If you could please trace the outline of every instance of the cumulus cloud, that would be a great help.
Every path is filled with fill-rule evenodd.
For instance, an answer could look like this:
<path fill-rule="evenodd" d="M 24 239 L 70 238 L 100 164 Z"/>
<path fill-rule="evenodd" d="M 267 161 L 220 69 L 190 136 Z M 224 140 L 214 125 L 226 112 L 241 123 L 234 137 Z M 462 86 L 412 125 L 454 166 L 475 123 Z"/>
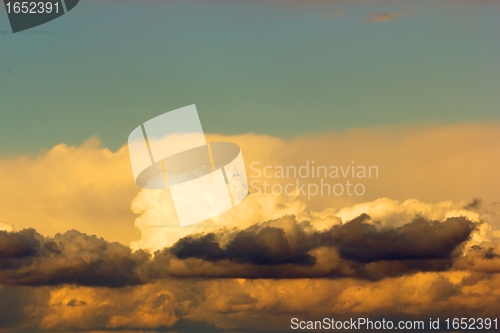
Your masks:
<path fill-rule="evenodd" d="M 342 259 L 364 263 L 385 260 L 451 259 L 453 251 L 461 244 L 467 240 L 474 229 L 474 224 L 464 218 L 450 218 L 442 223 L 419 218 L 398 228 L 381 228 L 372 223 L 367 223 L 370 217 L 365 214 L 342 225 L 337 225 L 328 230 L 321 232 L 306 233 L 300 225 L 292 223 L 295 230 L 292 234 L 286 235 L 284 229 L 274 227 L 272 221 L 237 232 L 233 235 L 227 245 L 223 247 L 217 242 L 217 238 L 223 239 L 227 237 L 211 233 L 199 236 L 190 236 L 180 239 L 170 250 L 179 259 L 198 258 L 208 261 L 230 260 L 239 263 L 249 263 L 257 265 L 287 264 L 310 265 L 315 264 L 315 258 L 311 256 L 309 252 L 320 247 L 336 248 Z"/>
<path fill-rule="evenodd" d="M 6 180 L 1 189 L 0 262 L 0 331 L 141 331 L 168 330 L 182 332 L 202 331 L 287 330 L 291 316 L 311 319 L 311 308 L 320 317 L 350 317 L 354 314 L 375 317 L 419 319 L 440 316 L 494 316 L 500 302 L 500 205 L 497 201 L 499 174 L 483 170 L 494 170 L 500 160 L 499 147 L 490 143 L 499 140 L 499 124 L 493 123 L 444 126 L 408 126 L 361 129 L 288 139 L 252 134 L 233 136 L 208 135 L 209 141 L 232 141 L 242 147 L 250 180 L 261 180 L 249 166 L 257 160 L 262 165 L 302 165 L 308 160 L 320 165 L 378 165 L 380 178 L 366 180 L 367 192 L 362 196 L 318 196 L 308 199 L 299 193 L 292 196 L 264 194 L 250 196 L 234 209 L 196 226 L 180 229 L 168 191 L 139 190 L 132 181 L 126 147 L 114 152 L 100 147 L 94 139 L 79 147 L 58 146 L 35 157 L 14 157 L 0 160 L 0 176 Z M 289 180 L 273 177 L 272 183 L 286 184 Z M 134 236 L 134 220 L 142 237 Z"/>
<path fill-rule="evenodd" d="M 478 225 L 463 217 L 449 218 L 441 222 L 428 220 L 420 217 L 398 227 L 385 226 L 364 214 L 352 220 L 325 230 L 316 230 L 309 221 L 298 222 L 292 215 L 254 225 L 242 230 L 222 228 L 216 231 L 183 237 L 171 246 L 151 254 L 143 250 L 133 251 L 124 245 L 81 233 L 74 230 L 50 238 L 42 236 L 32 229 L 13 232 L 0 231 L 0 283 L 6 285 L 49 285 L 72 284 L 87 286 L 119 287 L 146 284 L 154 281 L 179 277 L 246 278 L 291 278 L 346 277 L 375 280 L 421 271 L 445 271 L 453 267 L 483 271 L 480 259 L 495 263 L 498 249 L 488 248 L 482 258 L 478 258 L 477 246 L 469 253 L 464 252 L 465 245 Z M 498 267 L 491 266 L 490 273 L 498 272 Z"/>
<path fill-rule="evenodd" d="M 142 284 L 146 281 L 139 267 L 148 260 L 150 255 L 142 250 L 133 252 L 127 247 L 115 242 L 108 242 L 103 239 L 81 233 L 75 230 L 56 235 L 52 238 L 47 238 L 38 233 L 33 229 L 27 229 L 14 233 L 0 232 L 0 284 L 9 285 L 57 285 L 67 283 L 89 286 L 101 286 L 118 287 L 126 285 Z"/>
<path fill-rule="evenodd" d="M 25 156 L 9 157 L 0 159 L 0 178 L 2 182 L 0 189 L 0 221 L 4 221 L 19 230 L 34 227 L 44 235 L 51 235 L 78 227 L 84 233 L 104 235 L 108 240 L 119 241 L 126 244 L 139 236 L 133 225 L 134 214 L 130 210 L 130 203 L 139 190 L 133 180 L 126 146 L 114 152 L 100 146 L 99 140 L 94 136 L 79 146 L 58 145 L 35 156 Z M 0 224 L 0 230 L 5 229 L 4 224 Z"/>
<path fill-rule="evenodd" d="M 19 332 L 27 328 L 37 331 L 120 331 L 133 332 L 156 331 L 193 332 L 288 331 L 292 317 L 310 320 L 334 317 L 340 319 L 355 317 L 365 317 L 373 320 L 384 318 L 388 320 L 426 320 L 430 318 L 465 317 L 486 318 L 496 317 L 500 300 L 500 274 L 482 274 L 459 271 L 419 273 L 373 281 L 354 279 L 215 279 L 203 280 L 183 279 L 167 280 L 126 288 L 95 288 L 70 285 L 36 288 L 3 286 L 0 290 L 0 309 L 6 310 L 0 313 L 0 327 Z"/>
<path fill-rule="evenodd" d="M 313 265 L 316 259 L 307 252 L 313 249 L 310 238 L 298 224 L 292 219 L 289 223 L 293 231 L 287 235 L 284 229 L 274 226 L 272 222 L 242 230 L 236 232 L 232 235 L 209 233 L 205 235 L 197 236 L 188 236 L 181 239 L 172 246 L 171 251 L 179 259 L 198 258 L 211 262 L 223 260 L 229 260 L 238 263 L 245 263 L 257 265 L 279 265 L 286 264 Z M 217 239 L 223 239 L 225 238 L 231 238 L 227 245 L 222 247 Z"/>
<path fill-rule="evenodd" d="M 485 124 L 460 124 L 445 126 L 406 126 L 359 129 L 313 136 L 304 136 L 285 140 L 269 136 L 250 134 L 232 136 L 208 135 L 208 141 L 228 141 L 237 143 L 243 150 L 248 178 L 252 194 L 234 209 L 192 228 L 175 228 L 179 225 L 170 195 L 168 191 L 141 190 L 132 202 L 132 210 L 139 215 L 134 224 L 141 231 L 141 239 L 131 243 L 132 248 L 153 251 L 172 245 L 181 238 L 191 234 L 200 232 L 200 228 L 233 227 L 246 228 L 254 224 L 288 215 L 295 215 L 298 221 L 308 220 L 316 226 L 327 229 L 336 224 L 351 220 L 364 213 L 385 224 L 397 227 L 419 215 L 432 220 L 443 220 L 449 217 L 464 216 L 477 223 L 480 215 L 490 225 L 496 229 L 500 228 L 499 205 L 494 203 L 498 200 L 498 189 L 491 184 L 500 183 L 500 174 L 483 170 L 494 170 L 500 162 L 500 147 L 489 143 L 500 140 L 500 125 L 495 123 Z M 379 178 L 347 179 L 354 183 L 362 183 L 366 188 L 366 193 L 361 196 L 351 195 L 317 195 L 309 198 L 299 191 L 292 196 L 252 191 L 252 186 L 262 189 L 265 180 L 271 185 L 285 186 L 298 180 L 292 177 L 265 177 L 263 168 L 270 167 L 273 171 L 278 166 L 290 166 L 298 168 L 308 163 L 317 166 L 328 166 L 376 165 L 379 171 Z M 475 196 L 483 199 L 480 208 L 466 207 Z M 298 181 L 305 184 L 320 184 L 320 178 L 309 177 Z M 334 184 L 343 181 L 338 179 L 324 179 L 325 183 Z M 483 237 L 489 237 L 487 230 Z"/>
<path fill-rule="evenodd" d="M 475 224 L 474 231 L 465 244 L 466 250 L 485 241 L 491 241 L 495 239 L 495 233 L 498 228 L 498 205 L 491 205 L 481 210 L 470 210 L 463 207 L 468 205 L 468 201 L 464 200 L 458 202 L 446 201 L 435 203 L 428 203 L 413 199 L 401 201 L 385 198 L 381 198 L 347 207 L 338 208 L 330 207 L 320 211 L 311 210 L 306 202 L 294 197 L 266 195 L 252 196 L 247 197 L 244 202 L 231 211 L 193 227 L 183 228 L 176 226 L 175 210 L 169 198 L 168 191 L 163 192 L 143 192 L 135 202 L 140 202 L 142 211 L 136 221 L 136 225 L 140 228 L 143 236 L 141 240 L 131 244 L 133 249 L 146 249 L 152 253 L 165 247 L 170 247 L 183 238 L 184 243 L 191 239 L 194 234 L 214 232 L 221 228 L 243 230 L 250 228 L 267 220 L 271 221 L 291 235 L 297 228 L 295 224 L 287 223 L 288 219 L 283 217 L 287 215 L 294 216 L 294 221 L 301 223 L 307 221 L 311 229 L 323 232 L 352 220 L 364 214 L 368 215 L 382 227 L 399 228 L 418 217 L 428 220 L 436 220 L 443 221 L 450 218 L 463 217 Z M 204 241 L 208 242 L 208 236 Z M 159 224 L 152 226 L 155 222 Z"/>
<path fill-rule="evenodd" d="M 362 180 L 367 192 L 361 196 L 336 196 L 320 195 L 308 198 L 299 192 L 297 197 L 276 198 L 264 195 L 254 200 L 247 199 L 235 209 L 204 224 L 211 225 L 227 225 L 226 221 L 239 221 L 242 228 L 291 213 L 303 221 L 303 214 L 314 214 L 329 228 L 337 219 L 326 213 L 326 209 L 337 210 L 387 197 L 403 202 L 411 198 L 417 198 L 422 202 L 434 203 L 450 201 L 456 203 L 478 196 L 483 200 L 481 210 L 491 209 L 498 196 L 498 189 L 492 185 L 500 182 L 500 174 L 483 170 L 495 170 L 500 160 L 500 148 L 490 142 L 499 142 L 500 124 L 494 123 L 460 124 L 441 126 L 414 126 L 404 125 L 367 128 L 282 139 L 265 135 L 249 134 L 232 136 L 208 135 L 207 140 L 236 142 L 242 149 L 250 182 L 267 180 L 253 169 L 268 166 L 300 166 L 313 161 L 318 165 L 332 166 L 367 165 L 377 165 L 380 177 Z M 151 225 L 178 225 L 168 192 L 141 190 L 134 184 L 126 145 L 114 152 L 100 146 L 97 138 L 92 138 L 80 146 L 59 145 L 36 156 L 19 156 L 0 159 L 0 176 L 3 181 L 0 191 L 1 230 L 20 230 L 31 227 L 46 236 L 76 228 L 82 232 L 99 235 L 109 240 L 128 244 L 135 239 L 131 247 L 155 250 L 171 245 L 180 238 L 199 230 L 190 228 L 188 233 L 172 228 L 152 228 Z M 296 180 L 274 177 L 268 180 L 271 184 L 285 185 Z M 494 208 L 490 218 L 497 221 L 489 224 L 500 228 L 500 219 Z M 366 211 L 356 212 L 351 208 L 351 219 Z M 253 162 L 260 162 L 260 167 L 250 167 Z M 318 183 L 319 179 L 306 179 L 311 183 Z M 365 212 L 377 220 L 374 212 Z M 462 206 L 453 208 L 459 210 L 466 206 L 464 201 Z M 339 179 L 326 179 L 333 184 Z M 404 218 L 394 221 L 408 221 Z M 419 204 L 409 204 L 416 208 Z"/>
<path fill-rule="evenodd" d="M 133 332 L 156 331 L 190 332 L 195 331 L 214 332 L 248 330 L 253 331 L 283 331 L 290 327 L 290 318 L 316 319 L 325 317 L 344 318 L 363 316 L 373 320 L 384 317 L 388 320 L 421 320 L 428 317 L 473 316 L 482 317 L 495 316 L 500 294 L 500 244 L 485 240 L 466 251 L 467 246 L 489 215 L 477 207 L 469 207 L 467 202 L 430 204 L 413 200 L 409 202 L 382 199 L 359 206 L 308 214 L 302 212 L 301 219 L 286 213 L 291 207 L 281 206 L 281 217 L 258 223 L 251 223 L 241 228 L 233 226 L 210 229 L 198 229 L 197 233 L 180 237 L 169 246 L 151 253 L 140 249 L 135 251 L 126 246 L 73 230 L 47 238 L 30 228 L 16 232 L 0 231 L 0 306 L 0 331 L 118 331 Z M 362 211 L 361 206 L 376 217 L 353 213 Z M 474 221 L 460 214 L 475 212 Z M 300 201 L 293 208 L 300 212 Z"/>
<path fill-rule="evenodd" d="M 467 240 L 474 228 L 473 223 L 464 218 L 450 218 L 441 223 L 437 221 L 429 221 L 419 217 L 410 223 L 397 228 L 387 228 L 380 230 L 375 225 L 364 222 L 370 217 L 366 215 L 362 215 L 354 220 L 341 226 L 336 226 L 330 231 L 320 233 L 319 237 L 323 243 L 334 244 L 338 247 L 340 253 L 343 258 L 362 262 L 370 262 L 382 260 L 449 259 L 456 248 Z"/>

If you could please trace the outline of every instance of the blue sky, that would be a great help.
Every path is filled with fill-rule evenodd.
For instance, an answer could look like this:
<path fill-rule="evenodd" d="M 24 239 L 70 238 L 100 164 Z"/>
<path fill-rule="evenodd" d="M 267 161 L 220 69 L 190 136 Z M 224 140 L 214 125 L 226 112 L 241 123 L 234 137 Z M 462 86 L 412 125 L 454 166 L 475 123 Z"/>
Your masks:
<path fill-rule="evenodd" d="M 115 149 L 124 144 L 130 131 L 140 123 L 164 112 L 190 104 L 197 105 L 205 131 L 231 134 L 253 132 L 288 137 L 300 134 L 397 123 L 448 123 L 499 120 L 500 88 L 500 6 L 488 1 L 319 1 L 309 4 L 299 1 L 82 1 L 74 10 L 58 19 L 25 32 L 11 34 L 4 9 L 0 9 L 0 155 L 35 153 L 59 143 L 78 144 L 93 135 L 98 135 L 106 146 Z M 385 22 L 372 22 L 376 16 L 396 13 L 401 15 Z"/>

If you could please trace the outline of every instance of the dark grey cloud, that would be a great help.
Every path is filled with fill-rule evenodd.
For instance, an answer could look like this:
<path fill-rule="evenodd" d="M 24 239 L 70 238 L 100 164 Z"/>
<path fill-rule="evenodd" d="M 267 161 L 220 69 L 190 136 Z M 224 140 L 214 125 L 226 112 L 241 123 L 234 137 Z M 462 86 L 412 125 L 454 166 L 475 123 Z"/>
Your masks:
<path fill-rule="evenodd" d="M 438 221 L 430 221 L 423 218 L 417 218 L 410 223 L 397 228 L 384 228 L 366 222 L 370 217 L 365 214 L 341 226 L 335 226 L 328 231 L 315 235 L 319 240 L 318 244 L 337 247 L 342 258 L 359 262 L 371 262 L 383 260 L 393 261 L 398 260 L 449 259 L 453 258 L 453 252 L 463 243 L 467 240 L 474 229 L 474 224 L 465 218 L 450 218 L 442 223 Z"/>
<path fill-rule="evenodd" d="M 295 233 L 293 239 L 286 236 L 284 230 L 269 226 L 258 229 L 252 227 L 235 233 L 227 246 L 222 247 L 216 239 L 224 238 L 213 233 L 199 236 L 189 236 L 181 239 L 169 249 L 178 259 L 197 258 L 207 261 L 229 260 L 238 263 L 248 263 L 258 265 L 278 265 L 282 264 L 313 265 L 316 261 L 309 251 L 322 247 L 337 248 L 342 259 L 365 263 L 385 260 L 394 261 L 433 259 L 452 259 L 454 251 L 467 240 L 474 229 L 474 224 L 465 218 L 449 218 L 445 222 L 431 221 L 421 218 L 417 218 L 413 221 L 398 228 L 385 228 L 375 223 L 369 223 L 370 217 L 364 214 L 344 225 L 337 225 L 326 231 L 307 233 L 302 229 Z"/>
<path fill-rule="evenodd" d="M 45 238 L 32 229 L 28 229 L 15 233 L 0 231 L 0 240 L 2 244 L 0 248 L 0 284 L 9 285 L 56 285 L 68 283 L 89 286 L 103 286 L 116 287 L 146 283 L 141 267 L 148 262 L 150 255 L 143 251 L 132 252 L 129 248 L 118 243 L 111 243 L 95 236 L 91 236 L 72 230 L 62 234 L 58 234 L 53 238 Z"/>
<path fill-rule="evenodd" d="M 307 252 L 312 248 L 306 244 L 307 237 L 302 230 L 291 240 L 287 238 L 283 229 L 268 226 L 258 230 L 252 230 L 256 228 L 251 228 L 236 233 L 227 246 L 223 248 L 217 241 L 214 233 L 201 236 L 190 236 L 180 239 L 170 250 L 178 259 L 199 258 L 208 261 L 228 260 L 243 264 L 245 263 L 257 265 L 279 265 L 286 264 L 313 265 L 315 262 L 315 258 Z"/>
<path fill-rule="evenodd" d="M 28 257 L 33 255 L 40 251 L 41 242 L 43 239 L 43 237 L 35 232 L 35 230 L 31 229 L 21 230 L 19 233 L 8 233 L 4 231 L 0 231 L 0 258 L 10 258 L 14 257 L 18 258 L 23 257 Z"/>
<path fill-rule="evenodd" d="M 421 271 L 443 271 L 451 268 L 458 259 L 464 244 L 474 229 L 475 224 L 465 218 L 450 218 L 443 222 L 433 221 L 418 218 L 398 228 L 384 227 L 370 220 L 369 216 L 364 214 L 353 220 L 321 232 L 313 231 L 308 222 L 297 223 L 293 217 L 287 217 L 287 227 L 280 226 L 280 220 L 270 221 L 241 230 L 223 230 L 207 234 L 192 235 L 181 239 L 171 247 L 158 251 L 152 255 L 142 250 L 133 252 L 126 246 L 73 230 L 50 238 L 44 237 L 32 229 L 15 232 L 0 231 L 0 285 L 26 285 L 30 286 L 70 284 L 89 286 L 119 287 L 145 284 L 155 280 L 182 277 L 231 278 L 275 278 L 350 277 L 374 280 Z M 485 250 L 481 258 L 496 258 L 494 250 Z M 460 260 L 461 267 L 469 265 L 468 261 Z M 78 300 L 74 301 L 70 306 L 78 306 Z"/>

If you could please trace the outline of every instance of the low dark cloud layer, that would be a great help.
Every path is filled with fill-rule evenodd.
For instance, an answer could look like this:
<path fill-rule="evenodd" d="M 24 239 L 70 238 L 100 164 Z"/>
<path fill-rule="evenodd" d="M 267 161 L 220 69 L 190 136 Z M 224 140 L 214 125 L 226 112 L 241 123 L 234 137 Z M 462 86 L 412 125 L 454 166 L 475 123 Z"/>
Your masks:
<path fill-rule="evenodd" d="M 281 219 L 267 222 L 242 230 L 221 230 L 216 233 L 193 235 L 181 239 L 170 248 L 166 248 L 151 255 L 141 250 L 133 252 L 127 247 L 118 243 L 111 243 L 95 236 L 86 235 L 74 230 L 47 239 L 32 229 L 12 233 L 0 231 L 0 285 L 49 285 L 72 284 L 87 286 L 121 287 L 129 285 L 140 285 L 161 279 L 177 277 L 250 278 L 278 278 L 349 277 L 374 280 L 416 272 L 448 270 L 458 263 L 462 267 L 476 267 L 481 270 L 481 262 L 485 260 L 497 260 L 498 256 L 494 248 L 476 249 L 464 259 L 460 257 L 464 244 L 473 232 L 475 224 L 465 218 L 450 218 L 443 222 L 433 221 L 418 218 L 398 228 L 383 227 L 364 214 L 349 222 L 324 231 L 314 231 L 307 222 L 297 223 L 293 217 L 286 217 L 286 227 Z"/>
<path fill-rule="evenodd" d="M 474 224 L 464 218 L 450 218 L 442 223 L 435 221 L 430 221 L 423 218 L 418 218 L 411 222 L 398 228 L 378 228 L 377 225 L 366 223 L 370 216 L 362 215 L 361 216 L 341 226 L 334 226 L 331 230 L 317 235 L 323 245 L 337 247 L 342 258 L 359 262 L 371 262 L 383 260 L 415 260 L 438 259 L 452 259 L 454 250 L 467 240 L 474 229 Z"/>
<path fill-rule="evenodd" d="M 0 231 L 0 284 L 9 285 L 56 285 L 68 283 L 89 286 L 102 286 L 117 287 L 140 284 L 147 282 L 141 276 L 140 267 L 149 261 L 150 255 L 143 251 L 132 252 L 129 248 L 118 243 L 110 243 L 101 238 L 86 235 L 75 230 L 69 231 L 64 234 L 58 234 L 53 238 L 45 238 L 33 229 L 28 229 L 15 233 Z"/>
<path fill-rule="evenodd" d="M 344 225 L 337 225 L 326 231 L 306 233 L 303 229 L 299 227 L 293 238 L 287 237 L 283 229 L 268 226 L 255 230 L 255 227 L 235 233 L 227 246 L 223 247 L 215 240 L 222 237 L 213 233 L 199 236 L 188 236 L 178 241 L 170 250 L 178 259 L 197 258 L 209 261 L 229 260 L 239 263 L 248 263 L 258 265 L 292 264 L 301 265 L 313 265 L 317 261 L 309 252 L 320 247 L 336 248 L 342 259 L 363 263 L 379 261 L 429 260 L 436 259 L 452 259 L 454 251 L 467 240 L 474 229 L 474 224 L 464 218 L 451 218 L 442 223 L 419 218 L 399 228 L 383 228 L 375 223 L 369 223 L 370 217 L 364 214 Z"/>
<path fill-rule="evenodd" d="M 284 264 L 313 265 L 315 262 L 315 258 L 307 252 L 314 248 L 308 243 L 309 239 L 302 229 L 299 229 L 292 240 L 288 238 L 283 229 L 271 226 L 267 226 L 258 230 L 251 228 L 235 233 L 227 246 L 223 248 L 216 239 L 218 236 L 213 233 L 200 236 L 190 236 L 180 239 L 170 250 L 178 259 L 197 258 L 212 262 L 222 260 L 229 260 L 235 263 L 261 265 L 280 265 Z"/>

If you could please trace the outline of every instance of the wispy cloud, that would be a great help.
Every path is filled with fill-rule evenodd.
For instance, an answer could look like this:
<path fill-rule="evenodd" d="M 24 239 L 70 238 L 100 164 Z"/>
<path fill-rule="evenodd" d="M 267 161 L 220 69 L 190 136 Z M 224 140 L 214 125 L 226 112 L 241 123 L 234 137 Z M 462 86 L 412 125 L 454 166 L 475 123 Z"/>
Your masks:
<path fill-rule="evenodd" d="M 412 12 L 400 11 L 398 12 L 394 12 L 390 13 L 388 12 L 377 14 L 372 13 L 368 15 L 365 19 L 365 21 L 373 22 L 375 23 L 386 22 L 398 19 L 404 16 L 416 15 L 416 12 Z"/>

